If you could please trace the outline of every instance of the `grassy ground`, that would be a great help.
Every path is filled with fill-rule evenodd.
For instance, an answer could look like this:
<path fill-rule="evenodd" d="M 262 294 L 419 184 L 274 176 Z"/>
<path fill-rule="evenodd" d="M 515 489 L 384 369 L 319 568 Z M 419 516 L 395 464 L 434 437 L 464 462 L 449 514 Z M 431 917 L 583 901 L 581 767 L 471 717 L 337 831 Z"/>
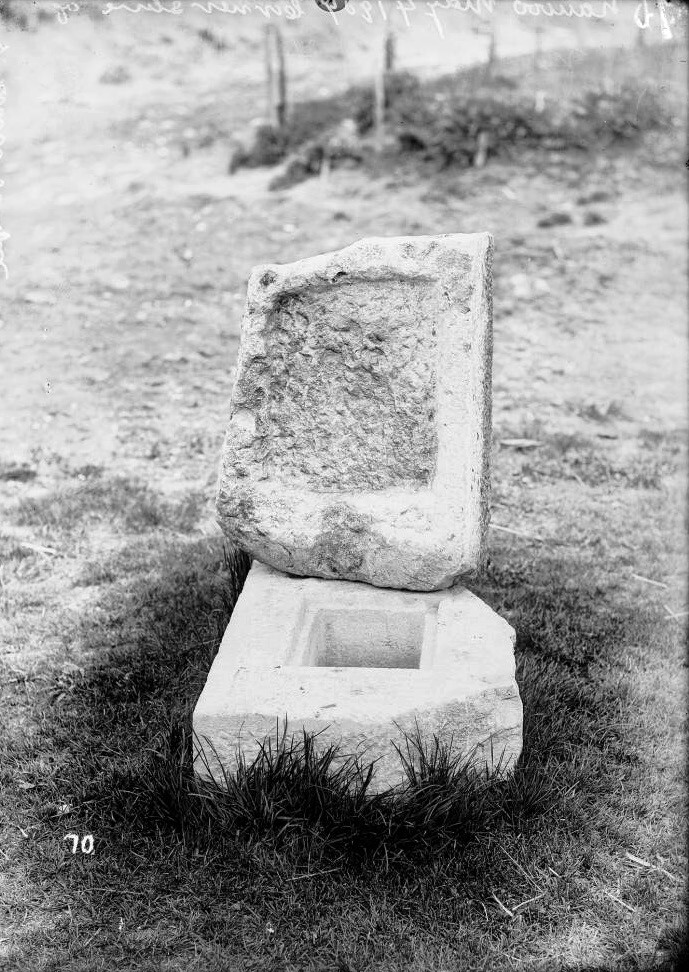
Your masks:
<path fill-rule="evenodd" d="M 260 83 L 181 25 L 155 27 L 145 56 L 123 32 L 81 36 L 76 28 L 54 53 L 54 75 L 69 78 L 70 63 L 103 70 L 103 44 L 113 65 L 128 58 L 133 80 L 118 86 L 63 82 L 64 97 L 42 104 L 31 85 L 41 54 L 32 35 L 12 37 L 21 53 L 8 77 L 8 90 L 24 91 L 27 134 L 8 148 L 10 186 L 3 221 L 13 231 L 3 344 L 7 415 L 1 441 L 0 625 L 3 698 L 0 968 L 45 970 L 154 969 L 262 970 L 669 969 L 681 946 L 685 872 L 685 554 L 681 516 L 685 478 L 685 206 L 676 133 L 623 152 L 550 154 L 465 172 L 337 172 L 278 194 L 266 191 L 272 172 L 225 175 L 232 124 L 242 122 Z M 513 783 L 495 790 L 448 847 L 440 827 L 413 847 L 398 835 L 381 844 L 359 815 L 347 841 L 335 847 L 313 817 L 283 833 L 229 821 L 221 803 L 195 802 L 187 774 L 190 714 L 232 609 L 245 566 L 226 550 L 212 519 L 213 486 L 238 338 L 244 282 L 251 264 L 310 255 L 366 235 L 487 229 L 496 235 L 493 508 L 490 570 L 472 587 L 518 631 L 518 678 L 525 706 L 525 753 Z M 191 93 L 201 102 L 212 70 L 235 76 L 238 90 L 215 137 L 203 146 L 189 134 Z M 537 223 L 554 210 L 569 212 L 572 222 L 548 228 Z M 93 837 L 93 853 L 73 852 L 71 834 Z M 179 64 L 204 59 L 206 75 L 192 67 L 179 85 Z M 31 174 L 39 161 L 47 173 L 38 187 Z"/>

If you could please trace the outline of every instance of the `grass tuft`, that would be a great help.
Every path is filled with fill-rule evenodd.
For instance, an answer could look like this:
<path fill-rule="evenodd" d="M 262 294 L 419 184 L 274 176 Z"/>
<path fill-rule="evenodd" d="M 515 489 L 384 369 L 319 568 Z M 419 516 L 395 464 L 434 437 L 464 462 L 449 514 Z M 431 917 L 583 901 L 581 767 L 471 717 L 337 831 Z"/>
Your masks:
<path fill-rule="evenodd" d="M 380 793 L 371 790 L 374 766 L 355 755 L 344 755 L 336 744 L 321 745 L 317 733 L 290 733 L 285 721 L 263 743 L 256 757 L 248 761 L 240 751 L 234 771 L 213 761 L 213 770 L 197 740 L 195 747 L 183 729 L 171 727 L 163 747 L 147 761 L 138 783 L 130 775 L 108 785 L 118 786 L 130 797 L 138 786 L 138 804 L 128 809 L 150 825 L 172 827 L 177 834 L 196 841 L 202 833 L 229 834 L 305 859 L 334 860 L 344 865 L 370 860 L 418 859 L 452 850 L 485 832 L 500 815 L 499 773 L 490 780 L 472 768 L 470 758 L 435 738 L 430 747 L 419 732 L 408 734 L 398 751 L 408 777 L 405 785 Z M 193 756 L 205 763 L 205 778 L 194 777 Z"/>

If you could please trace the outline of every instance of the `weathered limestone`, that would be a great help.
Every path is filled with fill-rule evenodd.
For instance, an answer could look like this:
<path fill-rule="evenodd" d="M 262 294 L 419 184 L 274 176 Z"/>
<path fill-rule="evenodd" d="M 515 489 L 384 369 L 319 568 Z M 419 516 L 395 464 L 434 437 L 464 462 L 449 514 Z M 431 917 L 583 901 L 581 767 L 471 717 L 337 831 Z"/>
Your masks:
<path fill-rule="evenodd" d="M 510 626 L 456 580 L 481 567 L 487 521 L 492 323 L 490 238 L 488 234 L 363 240 L 341 251 L 286 265 L 258 267 L 251 277 L 218 496 L 219 519 L 227 535 L 256 558 L 194 713 L 194 728 L 200 748 L 196 772 L 222 779 L 222 769 L 231 771 L 238 751 L 250 761 L 286 718 L 289 733 L 317 732 L 317 746 L 335 742 L 343 755 L 354 753 L 375 762 L 374 788 L 383 789 L 404 782 L 403 766 L 393 745 L 418 729 L 430 743 L 434 735 L 469 755 L 477 768 L 510 770 L 522 750 L 522 707 L 515 678 L 514 633 Z"/>
<path fill-rule="evenodd" d="M 362 581 L 378 586 L 423 591 L 444 588 L 481 567 L 487 521 L 492 332 L 491 269 L 492 240 L 488 234 L 362 240 L 342 250 L 289 264 L 258 267 L 250 277 L 237 374 L 218 494 L 219 519 L 227 536 L 261 561 L 291 574 Z"/>
<path fill-rule="evenodd" d="M 194 713 L 194 729 L 203 750 L 196 762 L 197 773 L 222 779 L 220 764 L 231 771 L 239 748 L 248 760 L 255 756 L 266 737 L 275 737 L 276 724 L 287 717 L 289 732 L 320 731 L 319 743 L 339 742 L 343 754 L 356 752 L 377 761 L 373 786 L 380 790 L 404 781 L 402 765 L 392 743 L 402 743 L 402 731 L 414 732 L 416 724 L 430 741 L 434 735 L 470 754 L 477 769 L 510 769 L 521 751 L 522 708 L 515 677 L 513 629 L 484 603 L 461 586 L 434 593 L 384 591 L 365 584 L 292 577 L 255 562 L 251 570 Z"/>

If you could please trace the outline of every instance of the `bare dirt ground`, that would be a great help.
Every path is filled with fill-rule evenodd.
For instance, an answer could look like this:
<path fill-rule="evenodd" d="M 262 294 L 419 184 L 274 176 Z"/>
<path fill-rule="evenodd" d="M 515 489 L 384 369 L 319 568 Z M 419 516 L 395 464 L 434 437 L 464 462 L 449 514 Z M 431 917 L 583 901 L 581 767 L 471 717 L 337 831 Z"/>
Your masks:
<path fill-rule="evenodd" d="M 687 420 L 686 267 L 687 224 L 683 160 L 677 136 L 649 141 L 634 151 L 492 163 L 481 171 L 418 174 L 404 167 L 375 174 L 347 169 L 280 192 L 268 192 L 272 171 L 226 172 L 232 139 L 262 113 L 261 24 L 212 19 L 211 28 L 228 46 L 218 51 L 198 34 L 209 18 L 90 18 L 82 13 L 65 24 L 43 22 L 37 32 L 8 31 L 2 225 L 11 235 L 4 248 L 10 279 L 0 282 L 1 360 L 0 496 L 4 507 L 0 651 L 8 678 L 39 673 L 49 663 L 83 666 L 89 660 L 63 641 L 54 618 L 64 611 L 87 620 L 107 580 L 83 584 L 83 569 L 121 544 L 121 523 L 105 509 L 88 536 L 61 540 L 60 527 L 17 516 L 16 509 L 53 493 L 115 475 L 146 484 L 159 496 L 196 503 L 192 526 L 172 529 L 219 540 L 213 520 L 213 493 L 240 332 L 245 282 L 255 263 L 283 262 L 340 247 L 362 236 L 487 231 L 495 235 L 494 470 L 493 557 L 508 559 L 522 546 L 545 552 L 575 550 L 587 565 L 611 564 L 601 582 L 601 597 L 656 610 L 659 630 L 681 625 L 687 587 L 682 519 Z M 645 697 L 636 729 L 640 753 L 649 745 L 644 724 L 656 733 L 646 757 L 656 768 L 657 813 L 663 812 L 663 763 L 681 776 L 684 691 L 680 650 L 639 667 L 647 648 L 631 645 L 627 675 Z M 342 55 L 339 28 L 314 19 L 287 26 L 294 95 L 332 92 L 350 82 L 370 55 L 366 38 Z M 39 722 L 28 689 L 7 707 L 8 724 L 30 737 Z M 23 881 L 21 820 L 17 817 L 3 850 L 10 860 L 7 886 Z M 606 949 L 582 931 L 570 954 L 592 960 Z M 45 911 L 27 908 L 18 938 L 54 921 Z M 666 841 L 661 854 L 671 870 L 685 867 L 681 848 Z M 537 221 L 554 210 L 571 213 L 571 223 L 542 229 Z M 433 70 L 430 33 L 425 57 L 405 39 L 417 67 Z M 677 45 L 667 57 L 668 79 L 686 55 Z M 644 854 L 660 848 L 649 817 Z M 568 54 L 576 83 L 577 48 Z"/>

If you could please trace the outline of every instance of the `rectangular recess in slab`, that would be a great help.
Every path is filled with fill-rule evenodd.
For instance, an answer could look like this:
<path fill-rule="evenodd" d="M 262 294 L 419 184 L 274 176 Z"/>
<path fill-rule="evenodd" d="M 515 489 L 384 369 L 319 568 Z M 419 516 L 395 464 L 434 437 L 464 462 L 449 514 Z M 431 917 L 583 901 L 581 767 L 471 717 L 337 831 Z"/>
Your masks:
<path fill-rule="evenodd" d="M 315 614 L 309 631 L 307 654 L 311 665 L 316 667 L 414 669 L 420 669 L 427 615 L 421 611 L 352 610 L 320 609 Z"/>
<path fill-rule="evenodd" d="M 418 276 L 406 279 L 397 276 L 366 282 L 341 271 L 335 284 L 307 286 L 300 293 L 281 292 L 267 318 L 265 352 L 270 363 L 270 385 L 256 420 L 267 453 L 262 460 L 263 473 L 292 483 L 300 481 L 317 492 L 382 490 L 391 487 L 431 485 L 437 454 L 436 323 L 447 300 L 437 282 Z"/>

